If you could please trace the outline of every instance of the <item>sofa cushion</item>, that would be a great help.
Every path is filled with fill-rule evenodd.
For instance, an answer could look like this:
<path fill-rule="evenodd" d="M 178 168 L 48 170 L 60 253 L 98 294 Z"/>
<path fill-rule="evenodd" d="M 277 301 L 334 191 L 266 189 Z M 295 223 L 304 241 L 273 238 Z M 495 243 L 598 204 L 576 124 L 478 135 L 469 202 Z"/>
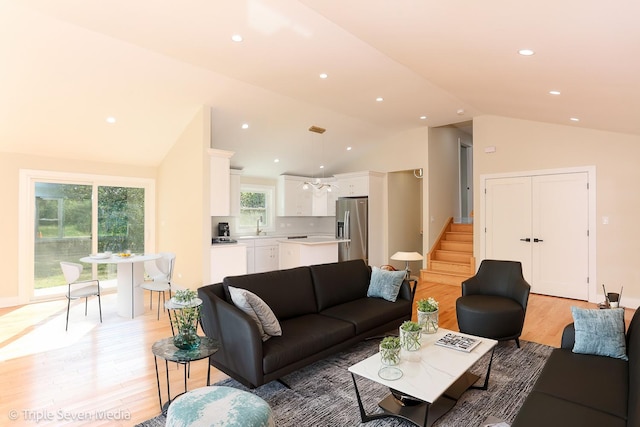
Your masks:
<path fill-rule="evenodd" d="M 265 302 L 253 293 L 247 290 L 228 286 L 229 292 L 234 305 L 249 315 L 256 323 L 262 336 L 262 340 L 265 341 L 272 336 L 280 336 L 282 333 L 280 325 L 273 312 Z"/>
<path fill-rule="evenodd" d="M 627 418 L 628 363 L 622 360 L 592 355 L 576 354 L 567 349 L 554 349 L 546 363 L 534 387 L 536 391 L 542 392 L 576 404 L 597 409 L 617 417 Z"/>
<path fill-rule="evenodd" d="M 390 302 L 383 299 L 365 297 L 357 300 L 334 306 L 320 312 L 324 316 L 340 319 L 352 323 L 355 327 L 356 334 L 360 334 L 368 331 L 392 321 L 405 317 L 410 318 L 411 314 L 411 302 L 403 299 L 399 299 L 395 302 Z"/>
<path fill-rule="evenodd" d="M 275 315 L 280 320 L 317 312 L 314 289 L 310 272 L 308 267 L 299 267 L 291 269 L 237 276 L 224 277 L 223 282 L 227 301 L 231 301 L 229 293 L 228 286 L 249 290 L 261 298 L 271 309 Z"/>
<path fill-rule="evenodd" d="M 564 427 L 569 426 L 592 427 L 623 427 L 627 426 L 626 419 L 572 402 L 538 391 L 533 390 L 528 396 L 524 404 L 521 408 L 512 424 L 512 427 Z M 592 376 L 588 374 L 584 376 Z"/>
<path fill-rule="evenodd" d="M 362 259 L 335 263 L 309 266 L 313 280 L 313 284 L 318 306 L 318 312 L 335 305 L 365 297 L 368 289 L 370 276 L 370 269 Z"/>
<path fill-rule="evenodd" d="M 573 349 L 573 353 L 591 354 L 628 360 L 626 353 L 626 340 L 624 332 L 624 309 L 619 308 L 602 310 L 600 309 L 585 309 L 573 306 L 572 305 L 571 309 L 574 320 L 575 336 L 575 343 Z"/>
<path fill-rule="evenodd" d="M 265 375 L 326 349 L 343 342 L 355 336 L 354 326 L 347 322 L 315 314 L 310 314 L 281 321 L 282 336 L 273 338 L 263 343 L 263 368 Z"/>
<path fill-rule="evenodd" d="M 406 273 L 405 271 L 393 271 L 383 270 L 374 266 L 372 270 L 370 282 L 367 292 L 367 297 L 371 297 L 382 298 L 391 302 L 395 302 L 397 298 L 399 291 Z"/>

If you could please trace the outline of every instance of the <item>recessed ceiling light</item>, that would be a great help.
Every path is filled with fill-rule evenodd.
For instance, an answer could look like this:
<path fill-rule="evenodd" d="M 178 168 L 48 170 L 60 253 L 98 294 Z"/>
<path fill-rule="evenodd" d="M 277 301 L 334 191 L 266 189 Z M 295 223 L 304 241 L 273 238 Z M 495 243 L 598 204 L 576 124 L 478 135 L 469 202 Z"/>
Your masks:
<path fill-rule="evenodd" d="M 245 123 L 241 125 L 242 129 L 247 129 L 249 128 L 249 124 Z"/>
<path fill-rule="evenodd" d="M 554 95 L 560 95 L 561 93 L 561 92 L 556 90 L 553 90 L 549 91 L 549 94 Z"/>
<path fill-rule="evenodd" d="M 324 79 L 328 78 L 328 74 L 324 73 L 322 73 L 318 76 L 322 79 Z"/>
<path fill-rule="evenodd" d="M 349 145 L 346 149 L 347 151 L 351 151 L 352 149 L 351 145 L 350 147 Z"/>
<path fill-rule="evenodd" d="M 324 169 L 324 165 L 320 165 L 320 169 Z"/>
<path fill-rule="evenodd" d="M 238 34 L 235 34 L 231 36 L 232 41 L 237 42 L 241 42 L 243 41 L 243 37 L 242 36 Z"/>
<path fill-rule="evenodd" d="M 579 122 L 580 120 L 580 119 L 575 117 L 571 117 L 570 120 L 575 122 Z"/>
<path fill-rule="evenodd" d="M 535 52 L 531 49 L 521 49 L 517 51 L 520 55 L 527 56 L 531 56 L 535 54 Z"/>
<path fill-rule="evenodd" d="M 427 118 L 427 116 L 423 116 L 425 115 L 421 116 L 420 117 L 421 120 L 426 120 Z"/>
<path fill-rule="evenodd" d="M 114 117 L 107 117 L 106 120 L 107 123 L 112 124 L 116 123 L 116 118 Z"/>
<path fill-rule="evenodd" d="M 381 97 L 377 97 L 376 100 L 378 102 L 382 102 L 384 99 Z"/>
<path fill-rule="evenodd" d="M 275 160 L 274 158 L 274 163 L 279 163 L 280 160 L 277 158 Z"/>

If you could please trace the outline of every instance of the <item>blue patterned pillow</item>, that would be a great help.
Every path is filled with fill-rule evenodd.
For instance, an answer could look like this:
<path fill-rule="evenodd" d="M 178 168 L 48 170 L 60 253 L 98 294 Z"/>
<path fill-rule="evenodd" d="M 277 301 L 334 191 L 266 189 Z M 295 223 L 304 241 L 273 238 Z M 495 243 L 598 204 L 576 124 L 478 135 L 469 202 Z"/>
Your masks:
<path fill-rule="evenodd" d="M 574 321 L 575 339 L 573 353 L 589 354 L 612 357 L 627 360 L 624 318 L 624 309 L 620 308 L 610 309 L 584 309 L 572 306 L 571 309 Z"/>
<path fill-rule="evenodd" d="M 382 270 L 379 268 L 374 266 L 372 269 L 372 273 L 369 287 L 367 293 L 367 297 L 373 297 L 382 298 L 391 302 L 395 302 L 405 275 L 405 270 L 395 271 Z"/>

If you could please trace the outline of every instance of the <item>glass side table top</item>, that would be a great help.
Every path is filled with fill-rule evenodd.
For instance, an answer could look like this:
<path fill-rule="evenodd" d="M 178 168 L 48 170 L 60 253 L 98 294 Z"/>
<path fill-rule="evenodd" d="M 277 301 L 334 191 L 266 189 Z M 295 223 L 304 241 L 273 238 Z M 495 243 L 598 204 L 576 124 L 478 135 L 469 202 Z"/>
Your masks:
<path fill-rule="evenodd" d="M 188 303 L 180 303 L 175 301 L 175 298 L 172 297 L 170 300 L 165 303 L 165 308 L 170 310 L 183 309 L 183 308 L 196 307 L 202 305 L 203 301 L 199 298 L 195 298 Z"/>
<path fill-rule="evenodd" d="M 155 342 L 152 346 L 152 351 L 154 355 L 168 361 L 183 363 L 199 360 L 210 356 L 216 352 L 219 348 L 218 340 L 207 337 L 199 337 L 201 342 L 198 348 L 190 350 L 182 350 L 177 348 L 173 343 L 173 337 L 168 337 Z"/>

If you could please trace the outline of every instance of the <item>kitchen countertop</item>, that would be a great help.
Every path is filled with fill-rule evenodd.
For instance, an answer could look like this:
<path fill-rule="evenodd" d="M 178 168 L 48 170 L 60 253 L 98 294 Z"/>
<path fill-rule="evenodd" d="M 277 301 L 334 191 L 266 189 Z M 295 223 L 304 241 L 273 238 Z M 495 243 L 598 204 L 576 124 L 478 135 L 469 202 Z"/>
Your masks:
<path fill-rule="evenodd" d="M 290 234 L 270 234 L 252 235 L 232 236 L 226 237 L 235 241 L 233 242 L 220 242 L 212 243 L 212 246 L 218 247 L 221 246 L 228 246 L 241 245 L 248 240 L 252 240 L 275 239 L 282 242 L 288 242 L 303 241 L 300 243 L 309 244 L 318 244 L 349 241 L 342 239 L 338 239 L 325 233 L 314 234 L 300 233 L 292 233 Z"/>
<path fill-rule="evenodd" d="M 311 236 L 306 238 L 286 239 L 280 239 L 279 242 L 282 243 L 300 244 L 305 245 L 317 245 L 334 244 L 351 241 L 348 239 L 342 239 L 331 237 Z"/>

